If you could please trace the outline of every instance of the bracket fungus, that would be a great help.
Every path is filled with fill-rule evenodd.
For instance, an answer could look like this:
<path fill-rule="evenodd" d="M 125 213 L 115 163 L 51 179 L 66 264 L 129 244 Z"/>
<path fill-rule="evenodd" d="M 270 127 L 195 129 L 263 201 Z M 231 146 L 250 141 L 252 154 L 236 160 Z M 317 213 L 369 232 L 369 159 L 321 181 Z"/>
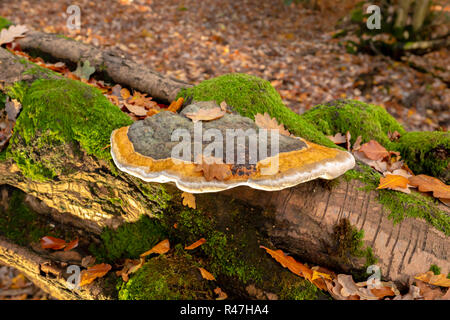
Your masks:
<path fill-rule="evenodd" d="M 239 186 L 248 186 L 259 190 L 276 191 L 318 178 L 334 179 L 354 167 L 355 161 L 352 155 L 345 151 L 324 147 L 296 137 L 279 135 L 277 130 L 269 130 L 258 128 L 253 120 L 228 110 L 221 118 L 210 121 L 194 121 L 187 117 L 201 110 L 219 108 L 214 101 L 191 103 L 179 113 L 164 111 L 128 126 L 117 129 L 111 134 L 111 153 L 116 166 L 121 170 L 148 182 L 175 182 L 178 188 L 186 192 L 193 193 L 216 192 Z"/>

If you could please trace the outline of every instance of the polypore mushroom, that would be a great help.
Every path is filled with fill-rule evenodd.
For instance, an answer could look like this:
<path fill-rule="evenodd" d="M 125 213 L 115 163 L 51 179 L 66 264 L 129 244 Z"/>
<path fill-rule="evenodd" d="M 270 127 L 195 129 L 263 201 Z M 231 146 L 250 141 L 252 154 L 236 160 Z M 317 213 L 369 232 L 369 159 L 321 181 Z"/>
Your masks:
<path fill-rule="evenodd" d="M 239 186 L 248 186 L 252 188 L 270 191 L 279 190 L 318 178 L 334 179 L 355 166 L 355 160 L 351 154 L 341 150 L 324 147 L 299 138 L 280 135 L 273 135 L 269 132 L 259 129 L 252 120 L 234 113 L 227 113 L 219 119 L 212 121 L 202 121 L 194 122 L 186 116 L 202 109 L 219 107 L 213 102 L 197 102 L 184 108 L 180 114 L 164 111 L 128 126 L 115 130 L 111 137 L 111 152 L 113 160 L 119 169 L 148 182 L 175 182 L 179 189 L 192 193 L 215 192 Z M 222 146 L 223 153 L 211 157 L 201 155 L 207 150 L 211 151 L 211 146 L 218 147 Z M 216 164 L 195 162 L 202 158 L 216 160 Z M 278 151 L 275 155 L 269 153 L 278 145 Z M 204 142 L 205 138 L 215 142 Z M 218 174 L 210 172 L 215 170 L 220 171 Z M 197 132 L 201 126 L 201 133 Z M 241 138 L 236 140 L 236 135 Z"/>

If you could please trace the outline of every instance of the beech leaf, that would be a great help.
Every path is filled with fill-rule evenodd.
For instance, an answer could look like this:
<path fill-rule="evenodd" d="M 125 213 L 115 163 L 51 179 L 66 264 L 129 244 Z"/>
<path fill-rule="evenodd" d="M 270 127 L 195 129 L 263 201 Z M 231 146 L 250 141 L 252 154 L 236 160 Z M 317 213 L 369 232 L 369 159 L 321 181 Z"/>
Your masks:
<path fill-rule="evenodd" d="M 206 239 L 204 238 L 202 238 L 200 239 L 194 243 L 189 246 L 186 246 L 185 249 L 188 250 L 192 250 L 200 246 L 206 242 Z"/>
<path fill-rule="evenodd" d="M 165 239 L 156 245 L 151 249 L 147 251 L 140 255 L 140 257 L 144 257 L 146 256 L 154 253 L 159 254 L 163 254 L 169 251 L 170 249 L 170 244 L 168 239 Z"/>
<path fill-rule="evenodd" d="M 217 108 L 203 109 L 199 109 L 198 111 L 191 113 L 186 113 L 186 116 L 195 122 L 198 121 L 207 121 L 214 120 L 218 119 L 222 117 L 226 114 L 226 111 L 224 111 L 219 107 L 215 107 Z"/>
<path fill-rule="evenodd" d="M 80 287 L 91 283 L 96 279 L 102 277 L 108 273 L 111 268 L 111 265 L 102 263 L 103 264 L 98 264 L 88 268 L 87 269 L 82 271 L 80 277 Z"/>
<path fill-rule="evenodd" d="M 199 267 L 198 269 L 199 269 L 203 278 L 207 280 L 215 280 L 215 277 L 209 272 L 203 268 Z"/>
<path fill-rule="evenodd" d="M 183 192 L 182 195 L 183 200 L 182 203 L 184 206 L 188 206 L 190 208 L 196 209 L 196 204 L 195 197 L 193 194 L 185 192 Z"/>
<path fill-rule="evenodd" d="M 366 157 L 367 157 L 372 160 L 380 160 L 384 158 L 389 156 L 390 154 L 385 148 L 376 141 L 374 140 L 370 140 L 370 141 L 362 145 L 359 149 L 359 151 L 364 153 Z"/>

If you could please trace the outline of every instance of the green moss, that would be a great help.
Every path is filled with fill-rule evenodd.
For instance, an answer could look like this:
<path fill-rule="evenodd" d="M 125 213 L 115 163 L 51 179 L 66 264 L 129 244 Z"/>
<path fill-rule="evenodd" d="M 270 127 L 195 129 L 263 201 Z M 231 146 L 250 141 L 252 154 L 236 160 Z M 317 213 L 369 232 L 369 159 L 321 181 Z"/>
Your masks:
<path fill-rule="evenodd" d="M 336 252 L 338 257 L 345 263 L 349 262 L 352 257 L 362 257 L 366 258 L 366 266 L 372 265 L 376 263 L 377 259 L 374 255 L 371 247 L 364 248 L 363 237 L 364 239 L 364 230 L 359 230 L 355 227 L 351 225 L 348 219 L 344 218 L 339 221 L 334 227 L 333 232 L 333 236 L 334 240 L 337 245 Z"/>
<path fill-rule="evenodd" d="M 334 135 L 337 133 L 345 134 L 349 130 L 351 134 L 351 141 L 353 144 L 358 136 L 362 136 L 362 143 L 374 139 L 387 148 L 391 143 L 388 137 L 388 132 L 392 133 L 396 131 L 403 135 L 406 132 L 403 128 L 386 110 L 381 107 L 354 100 L 336 100 L 325 104 L 317 105 L 303 114 L 302 118 L 315 125 L 320 131 L 326 135 Z"/>
<path fill-rule="evenodd" d="M 27 245 L 33 242 L 38 242 L 41 237 L 48 235 L 57 237 L 61 237 L 61 234 L 57 233 L 50 228 L 50 226 L 41 220 L 39 215 L 29 208 L 24 202 L 25 194 L 18 190 L 13 190 L 10 197 L 7 210 L 1 207 L 0 208 L 0 235 L 1 235 L 11 240 L 20 245 Z"/>
<path fill-rule="evenodd" d="M 99 90 L 81 82 L 64 79 L 56 80 L 39 80 L 34 82 L 21 99 L 23 109 L 16 123 L 8 151 L 24 174 L 29 177 L 36 180 L 48 180 L 60 174 L 70 173 L 72 168 L 67 164 L 67 157 L 68 147 L 76 152 L 81 148 L 88 154 L 110 162 L 111 158 L 108 148 L 111 133 L 114 129 L 131 124 L 132 120 L 106 99 Z M 48 158 L 43 157 L 46 152 L 50 153 Z"/>
<path fill-rule="evenodd" d="M 218 103 L 225 101 L 234 110 L 242 115 L 253 119 L 257 113 L 262 114 L 266 112 L 278 120 L 278 122 L 285 125 L 293 135 L 299 136 L 316 143 L 331 147 L 335 147 L 335 145 L 312 125 L 306 121 L 300 116 L 285 106 L 278 92 L 273 88 L 269 82 L 257 77 L 245 74 L 228 74 L 202 82 L 195 87 L 183 89 L 179 92 L 178 97 L 182 96 L 186 99 L 191 98 L 196 101 L 203 101 L 214 100 Z"/>
<path fill-rule="evenodd" d="M 288 283 L 281 282 L 280 285 L 282 289 L 279 295 L 280 300 L 316 300 L 320 294 L 320 290 L 313 284 L 308 281 L 305 281 L 301 283 L 300 282 Z"/>
<path fill-rule="evenodd" d="M 252 257 L 243 255 L 244 251 L 247 254 L 253 251 L 248 249 L 248 246 L 251 241 L 248 237 L 249 233 L 244 232 L 240 233 L 234 233 L 217 230 L 216 222 L 204 213 L 198 210 L 184 208 L 174 209 L 170 217 L 175 220 L 178 225 L 177 229 L 173 232 L 172 237 L 187 244 L 192 243 L 202 237 L 206 238 L 206 243 L 200 247 L 200 251 L 208 258 L 208 267 L 210 271 L 229 277 L 235 278 L 244 283 L 251 281 L 261 281 L 261 271 L 256 267 L 258 262 L 252 261 Z M 169 220 L 168 227 L 173 225 L 173 220 Z"/>
<path fill-rule="evenodd" d="M 0 16 L 0 30 L 4 28 L 6 28 L 10 26 L 11 24 L 12 26 L 12 22 L 5 18 Z"/>
<path fill-rule="evenodd" d="M 450 184 L 450 132 L 408 132 L 400 137 L 397 143 L 394 144 L 394 149 L 400 152 L 401 155 L 412 171 L 416 174 L 425 174 L 440 178 Z"/>
<path fill-rule="evenodd" d="M 122 225 L 115 230 L 110 228 L 105 228 L 101 235 L 102 245 L 92 244 L 89 249 L 100 261 L 113 262 L 118 259 L 130 258 L 134 259 L 139 257 L 139 255 L 150 249 L 159 242 L 167 237 L 165 230 L 158 221 L 147 216 L 142 216 L 137 222 L 131 223 L 126 223 Z"/>
<path fill-rule="evenodd" d="M 7 86 L 5 89 L 6 94 L 12 99 L 17 99 L 18 101 L 22 101 L 28 88 L 29 87 L 27 83 L 23 81 L 19 81 L 10 86 Z"/>
<path fill-rule="evenodd" d="M 429 270 L 433 272 L 436 276 L 437 275 L 441 274 L 441 268 L 434 264 L 432 265 L 431 265 Z"/>
<path fill-rule="evenodd" d="M 443 211 L 438 208 L 437 204 L 437 200 L 433 198 L 414 191 L 410 194 L 407 194 L 392 190 L 383 189 L 377 191 L 378 197 L 375 199 L 389 210 L 388 217 L 392 219 L 395 223 L 402 221 L 405 217 L 420 218 L 424 219 L 437 229 L 444 232 L 446 235 L 450 235 L 450 217 Z M 376 190 L 380 180 L 381 174 L 380 174 L 366 165 L 359 163 L 356 169 L 349 170 L 344 175 L 344 179 L 349 180 L 356 179 L 362 181 L 365 185 L 362 189 L 366 191 Z"/>
<path fill-rule="evenodd" d="M 162 255 L 151 259 L 131 277 L 129 281 L 125 283 L 120 280 L 118 286 L 119 294 L 118 296 L 120 300 L 198 300 L 213 299 L 212 288 L 212 284 L 202 278 L 198 269 L 187 256 L 182 255 L 170 256 Z"/>

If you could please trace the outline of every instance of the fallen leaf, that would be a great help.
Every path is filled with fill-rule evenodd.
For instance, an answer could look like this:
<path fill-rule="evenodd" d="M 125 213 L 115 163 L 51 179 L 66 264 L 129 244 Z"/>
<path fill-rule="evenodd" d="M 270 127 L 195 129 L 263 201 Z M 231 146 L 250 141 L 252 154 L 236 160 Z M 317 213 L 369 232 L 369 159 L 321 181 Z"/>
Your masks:
<path fill-rule="evenodd" d="M 10 27 L 6 29 L 6 28 L 2 29 L 0 33 L 0 45 L 12 42 L 17 38 L 25 37 L 24 36 L 27 31 L 28 33 L 28 28 L 24 25 L 11 25 Z"/>
<path fill-rule="evenodd" d="M 9 100 L 9 97 L 6 98 L 5 106 L 5 110 L 7 114 L 8 119 L 13 122 L 16 121 L 18 115 L 22 107 L 20 103 L 15 99 Z"/>
<path fill-rule="evenodd" d="M 422 281 L 416 281 L 416 284 L 420 291 L 419 290 L 420 295 L 423 300 L 438 300 L 444 295 L 440 289 L 438 288 L 433 288 L 428 284 Z"/>
<path fill-rule="evenodd" d="M 87 268 L 95 264 L 96 258 L 92 256 L 89 255 L 89 256 L 84 257 L 81 262 L 81 265 L 86 268 Z"/>
<path fill-rule="evenodd" d="M 168 239 L 165 239 L 156 245 L 151 249 L 140 255 L 140 257 L 144 257 L 153 253 L 159 254 L 163 254 L 169 251 L 170 249 L 170 244 Z"/>
<path fill-rule="evenodd" d="M 188 206 L 190 208 L 196 209 L 196 204 L 195 197 L 193 194 L 185 192 L 183 192 L 182 195 L 183 200 L 182 203 L 184 206 Z"/>
<path fill-rule="evenodd" d="M 107 274 L 112 267 L 110 266 L 112 265 L 101 263 L 103 264 L 98 264 L 88 268 L 87 269 L 82 271 L 80 276 L 80 280 L 79 287 L 84 286 L 91 283 L 96 279 L 102 277 Z"/>
<path fill-rule="evenodd" d="M 129 98 L 131 95 L 128 89 L 124 88 L 123 87 L 120 91 L 120 93 L 121 97 L 125 100 Z"/>
<path fill-rule="evenodd" d="M 228 298 L 226 297 L 228 297 L 226 293 L 222 291 L 220 287 L 218 287 L 214 289 L 214 293 L 218 295 L 219 296 L 215 299 L 218 300 L 224 300 Z"/>
<path fill-rule="evenodd" d="M 287 255 L 281 250 L 272 250 L 264 246 L 260 246 L 260 248 L 265 249 L 267 253 L 268 253 L 278 262 L 285 268 L 288 268 L 292 272 L 297 275 L 301 276 L 311 281 L 313 273 L 313 271 L 304 265 L 298 262 L 292 257 Z"/>
<path fill-rule="evenodd" d="M 200 246 L 206 242 L 206 239 L 204 238 L 202 238 L 200 239 L 194 243 L 189 246 L 187 246 L 186 245 L 185 250 L 192 250 Z"/>
<path fill-rule="evenodd" d="M 209 272 L 203 268 L 199 267 L 198 269 L 199 269 L 203 278 L 207 280 L 215 280 L 215 277 Z"/>
<path fill-rule="evenodd" d="M 380 183 L 377 189 L 390 189 L 400 191 L 407 193 L 410 192 L 408 188 L 408 179 L 404 177 L 399 175 L 395 175 L 387 174 L 386 177 L 380 177 Z M 407 189 L 409 191 L 404 191 Z"/>
<path fill-rule="evenodd" d="M 167 110 L 175 113 L 176 112 L 180 109 L 184 101 L 184 99 L 182 96 L 175 101 L 172 102 L 169 106 Z"/>
<path fill-rule="evenodd" d="M 227 112 L 228 110 L 228 108 L 227 110 L 228 106 L 226 102 L 227 101 L 223 101 L 220 103 L 220 107 L 222 111 Z"/>
<path fill-rule="evenodd" d="M 436 178 L 421 174 L 416 176 L 409 178 L 409 183 L 413 186 L 418 187 L 418 190 L 422 192 L 433 192 L 433 196 L 436 198 L 450 199 L 450 186 L 445 184 L 440 180 Z"/>
<path fill-rule="evenodd" d="M 77 237 L 75 240 L 73 240 L 67 244 L 65 248 L 64 247 L 64 251 L 68 251 L 77 247 L 78 245 L 78 243 L 79 241 Z"/>
<path fill-rule="evenodd" d="M 370 141 L 362 145 L 359 149 L 359 151 L 364 153 L 369 159 L 374 160 L 379 160 L 384 159 L 384 158 L 389 156 L 390 154 L 385 148 L 376 141 L 374 140 L 370 140 Z"/>
<path fill-rule="evenodd" d="M 390 288 L 388 287 L 384 287 L 384 286 L 380 288 L 376 288 L 370 289 L 372 293 L 373 294 L 379 298 L 381 299 L 387 296 L 393 296 L 395 295 L 394 291 Z"/>
<path fill-rule="evenodd" d="M 45 249 L 50 249 L 59 250 L 64 248 L 65 246 L 66 248 L 66 242 L 65 240 L 49 236 L 45 236 L 39 240 L 42 248 Z"/>
<path fill-rule="evenodd" d="M 427 272 L 416 276 L 415 275 L 415 279 L 420 280 L 426 283 L 428 283 L 432 285 L 444 287 L 450 287 L 450 279 L 445 276 L 447 275 L 443 274 L 435 275 L 432 270 Z"/>
<path fill-rule="evenodd" d="M 346 138 L 343 134 L 339 133 L 337 133 L 333 136 L 327 136 L 330 140 L 336 144 L 341 144 L 346 143 Z"/>
<path fill-rule="evenodd" d="M 354 144 L 353 143 L 352 151 L 356 151 L 360 149 L 362 140 L 362 136 L 358 136 Z"/>
<path fill-rule="evenodd" d="M 215 107 L 217 108 L 204 109 L 200 109 L 196 112 L 190 113 L 186 113 L 186 116 L 195 122 L 198 121 L 207 121 L 214 120 L 218 119 L 222 117 L 227 113 L 220 108 L 221 107 Z"/>
<path fill-rule="evenodd" d="M 145 261 L 145 260 L 146 259 L 142 258 L 138 260 L 126 259 L 124 265 L 122 269 L 118 271 L 116 271 L 116 276 L 121 276 L 123 281 L 126 282 L 129 280 L 129 275 L 137 271 L 141 268 Z"/>
<path fill-rule="evenodd" d="M 279 133 L 286 136 L 291 136 L 290 132 L 285 128 L 283 124 L 279 124 L 275 118 L 271 118 L 271 117 L 268 113 L 264 113 L 264 115 L 260 115 L 259 113 L 255 115 L 255 123 L 258 127 L 269 130 L 276 129 L 274 130 L 279 130 Z"/>
<path fill-rule="evenodd" d="M 399 135 L 401 134 L 397 132 L 399 131 L 394 131 L 392 134 L 389 130 L 388 135 L 388 137 L 390 141 L 395 141 L 399 139 L 401 135 Z"/>
<path fill-rule="evenodd" d="M 232 176 L 232 172 L 229 165 L 223 163 L 221 159 L 216 158 L 212 157 L 203 157 L 203 155 L 199 155 L 201 158 L 201 160 L 197 161 L 195 171 L 199 172 L 202 171 L 205 178 L 208 181 L 215 179 L 222 181 L 226 180 Z"/>
<path fill-rule="evenodd" d="M 147 116 L 148 112 L 148 110 L 143 107 L 142 107 L 124 102 L 124 104 L 129 111 L 137 116 Z"/>

